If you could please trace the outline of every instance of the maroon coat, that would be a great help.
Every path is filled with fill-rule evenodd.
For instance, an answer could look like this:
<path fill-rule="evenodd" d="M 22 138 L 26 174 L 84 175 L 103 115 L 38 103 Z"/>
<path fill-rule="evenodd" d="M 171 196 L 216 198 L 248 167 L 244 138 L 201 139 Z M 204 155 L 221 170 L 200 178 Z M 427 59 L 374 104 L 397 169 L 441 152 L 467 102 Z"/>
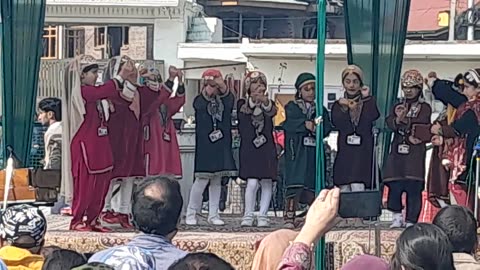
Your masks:
<path fill-rule="evenodd" d="M 84 120 L 79 129 L 72 139 L 71 147 L 72 167 L 72 173 L 75 178 L 79 175 L 79 170 L 85 165 L 89 174 L 100 174 L 113 170 L 113 158 L 109 136 L 99 136 L 99 128 L 102 126 L 108 128 L 108 122 L 103 121 L 97 108 L 99 100 L 108 99 L 115 100 L 119 97 L 116 83 L 112 79 L 101 86 L 82 86 L 81 90 L 85 105 L 86 114 L 84 116 Z"/>

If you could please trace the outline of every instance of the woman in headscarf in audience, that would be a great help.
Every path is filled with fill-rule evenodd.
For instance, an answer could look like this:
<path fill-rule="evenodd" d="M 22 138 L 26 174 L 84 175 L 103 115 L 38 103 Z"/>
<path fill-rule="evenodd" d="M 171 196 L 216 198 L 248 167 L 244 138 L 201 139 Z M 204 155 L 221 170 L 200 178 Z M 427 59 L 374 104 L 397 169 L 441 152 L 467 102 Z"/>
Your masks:
<path fill-rule="evenodd" d="M 252 270 L 277 270 L 279 264 L 285 251 L 289 246 L 292 241 L 294 241 L 298 234 L 298 232 L 291 230 L 283 229 L 271 233 L 264 238 L 261 242 L 257 250 L 253 261 Z M 314 269 L 313 267 L 310 269 Z"/>
<path fill-rule="evenodd" d="M 419 223 L 404 230 L 396 242 L 395 248 L 395 252 L 392 258 L 390 268 L 392 270 L 412 270 L 416 269 L 429 270 L 454 270 L 455 268 L 453 262 L 452 247 L 447 235 L 438 227 L 435 225 L 423 223 Z"/>

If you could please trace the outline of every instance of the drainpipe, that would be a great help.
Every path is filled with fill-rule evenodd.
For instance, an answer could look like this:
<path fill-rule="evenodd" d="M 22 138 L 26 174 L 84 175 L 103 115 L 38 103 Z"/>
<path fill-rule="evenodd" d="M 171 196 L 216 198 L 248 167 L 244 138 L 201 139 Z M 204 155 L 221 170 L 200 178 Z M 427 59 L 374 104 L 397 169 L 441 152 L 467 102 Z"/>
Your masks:
<path fill-rule="evenodd" d="M 456 16 L 456 8 L 457 0 L 451 0 L 450 3 L 450 7 L 449 26 L 449 41 L 453 42 L 455 39 L 455 32 L 456 22 L 455 24 Z"/>
<path fill-rule="evenodd" d="M 468 10 L 469 8 L 468 15 L 468 22 L 469 26 L 468 27 L 467 40 L 470 41 L 474 40 L 474 31 L 475 27 L 473 24 L 473 16 L 474 0 L 468 0 Z"/>

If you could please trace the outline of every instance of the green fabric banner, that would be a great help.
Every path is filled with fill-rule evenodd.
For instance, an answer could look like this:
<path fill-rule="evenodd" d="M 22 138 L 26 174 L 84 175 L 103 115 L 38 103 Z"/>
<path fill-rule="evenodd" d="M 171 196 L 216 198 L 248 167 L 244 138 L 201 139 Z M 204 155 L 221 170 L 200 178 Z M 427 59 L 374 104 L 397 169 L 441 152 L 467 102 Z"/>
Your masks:
<path fill-rule="evenodd" d="M 358 65 L 363 69 L 365 76 L 365 82 L 371 89 L 372 94 L 376 97 L 381 116 L 376 125 L 382 132 L 379 137 L 380 154 L 377 159 L 383 163 L 388 153 L 392 134 L 385 127 L 385 118 L 389 113 L 397 98 L 401 73 L 406 35 L 410 6 L 410 0 L 345 0 L 345 22 L 347 34 L 348 58 L 349 63 Z"/>
<path fill-rule="evenodd" d="M 2 56 L 1 60 L 2 120 L 3 153 L 5 158 L 5 146 L 11 146 L 22 163 L 28 165 L 35 109 L 42 43 L 42 38 L 45 16 L 46 0 L 0 0 L 0 9 L 2 21 L 1 30 L 1 46 Z"/>

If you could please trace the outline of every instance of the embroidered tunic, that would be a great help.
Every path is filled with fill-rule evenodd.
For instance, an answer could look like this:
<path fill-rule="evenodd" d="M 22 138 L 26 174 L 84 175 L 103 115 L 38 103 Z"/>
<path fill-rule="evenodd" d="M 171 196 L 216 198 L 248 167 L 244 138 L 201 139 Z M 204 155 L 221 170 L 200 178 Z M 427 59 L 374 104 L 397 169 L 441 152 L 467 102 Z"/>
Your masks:
<path fill-rule="evenodd" d="M 182 168 L 179 147 L 177 137 L 177 131 L 174 125 L 172 118 L 180 109 L 185 104 L 185 90 L 183 85 L 179 85 L 175 97 L 169 97 L 174 82 L 167 80 L 164 87 L 160 90 L 160 94 L 156 99 L 155 106 L 151 106 L 151 111 L 145 116 L 144 121 L 145 158 L 146 170 L 147 175 L 169 175 L 178 178 L 182 178 Z"/>
<path fill-rule="evenodd" d="M 235 176 L 238 174 L 233 157 L 232 150 L 231 119 L 232 110 L 234 105 L 234 95 L 230 92 L 226 92 L 225 94 L 213 97 L 208 97 L 204 94 L 198 95 L 193 102 L 193 106 L 195 110 L 195 119 L 196 123 L 195 128 L 196 134 L 195 141 L 196 145 L 195 158 L 195 177 L 200 177 L 209 178 L 217 176 Z M 213 142 L 210 140 L 210 136 L 215 130 L 220 131 L 223 137 Z"/>
<path fill-rule="evenodd" d="M 386 120 L 387 126 L 394 132 L 394 136 L 387 159 L 384 170 L 383 180 L 384 182 L 400 180 L 409 180 L 424 181 L 425 177 L 425 162 L 423 162 L 426 157 L 426 143 L 430 141 L 430 136 L 425 138 L 416 137 L 423 142 L 415 145 L 410 142 L 408 138 L 412 133 L 412 129 L 415 124 L 430 124 L 432 110 L 429 104 L 422 102 L 419 102 L 408 105 L 409 114 L 414 110 L 418 110 L 411 118 L 406 117 L 404 122 L 397 124 L 394 109 L 401 104 L 396 105 Z M 403 154 L 399 153 L 399 145 L 406 145 L 409 149 L 408 154 Z"/>
<path fill-rule="evenodd" d="M 261 114 L 257 117 L 253 116 L 255 108 L 244 99 L 240 99 L 238 102 L 239 113 L 238 111 L 239 129 L 241 138 L 240 153 L 240 164 L 239 177 L 244 180 L 251 178 L 256 179 L 269 179 L 276 180 L 277 176 L 277 159 L 276 150 L 273 137 L 273 118 L 276 113 L 276 109 L 271 100 L 270 108 L 260 106 Z M 254 141 L 257 137 L 257 133 L 266 137 L 266 142 L 258 148 L 254 145 Z M 256 124 L 256 118 L 262 118 L 257 121 L 262 123 Z M 254 126 L 257 125 L 258 129 Z"/>
<path fill-rule="evenodd" d="M 316 149 L 315 145 L 308 146 L 304 144 L 305 138 L 315 138 L 315 134 L 312 134 L 305 126 L 305 121 L 313 121 L 316 115 L 315 110 L 315 105 L 308 106 L 303 100 L 299 99 L 294 101 L 290 101 L 285 107 L 286 119 L 283 124 L 283 128 L 285 132 L 285 184 L 287 198 L 296 195 L 304 189 L 315 191 L 316 161 Z M 328 117 L 324 117 L 324 136 L 330 131 L 330 127 Z M 328 116 L 328 112 L 324 109 L 324 115 Z"/>
<path fill-rule="evenodd" d="M 372 130 L 374 121 L 378 119 L 380 115 L 374 97 L 368 97 L 363 100 L 363 106 L 359 115 L 358 124 L 355 126 L 348 110 L 344 110 L 338 101 L 333 104 L 332 111 L 332 123 L 335 129 L 339 131 L 338 138 L 338 151 L 334 165 L 334 184 L 338 186 L 342 185 L 346 185 L 354 183 L 361 183 L 365 184 L 366 188 L 370 188 L 372 181 L 373 143 L 373 137 Z M 356 129 L 356 135 L 361 138 L 361 145 L 351 145 L 347 144 L 347 137 L 354 134 L 354 129 Z"/>

